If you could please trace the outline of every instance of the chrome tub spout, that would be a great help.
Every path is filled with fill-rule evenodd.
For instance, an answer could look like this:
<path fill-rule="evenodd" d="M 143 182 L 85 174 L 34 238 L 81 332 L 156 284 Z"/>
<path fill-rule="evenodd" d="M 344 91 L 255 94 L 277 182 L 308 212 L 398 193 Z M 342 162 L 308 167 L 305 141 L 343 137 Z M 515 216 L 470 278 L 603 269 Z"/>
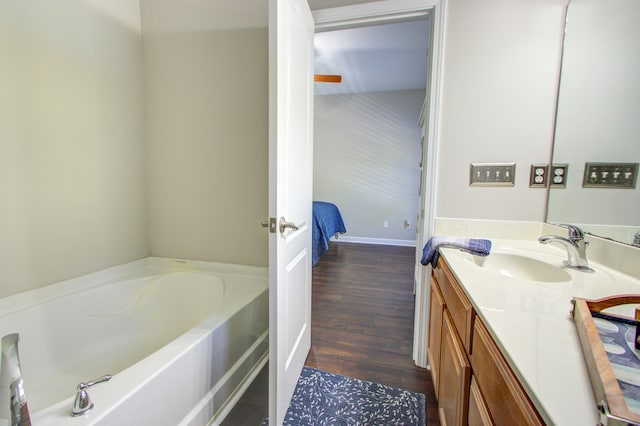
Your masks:
<path fill-rule="evenodd" d="M 8 417 L 9 425 L 14 426 L 31 426 L 27 400 L 24 388 L 20 364 L 18 348 L 19 334 L 15 333 L 3 337 L 1 343 L 2 357 L 0 367 L 0 377 L 2 389 L 1 395 L 5 396 L 8 387 L 8 400 L 4 403 L 0 413 L 5 414 L 1 417 Z M 6 411 L 7 406 L 9 410 L 8 414 Z"/>

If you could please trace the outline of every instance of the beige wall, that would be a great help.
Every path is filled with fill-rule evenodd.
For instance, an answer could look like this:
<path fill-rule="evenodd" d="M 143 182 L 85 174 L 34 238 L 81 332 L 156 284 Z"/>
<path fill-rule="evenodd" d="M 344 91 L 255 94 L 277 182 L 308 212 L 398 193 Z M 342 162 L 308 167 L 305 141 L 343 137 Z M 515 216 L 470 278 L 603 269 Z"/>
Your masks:
<path fill-rule="evenodd" d="M 419 166 L 421 129 L 417 125 L 426 90 L 410 90 L 374 93 L 316 96 L 314 106 L 314 200 L 333 202 L 339 207 L 347 229 L 344 239 L 363 238 L 379 240 L 401 240 L 408 243 L 416 239 L 415 225 L 418 209 Z M 406 219 L 411 225 L 407 230 L 404 225 Z M 383 227 L 385 220 L 389 226 Z"/>
<path fill-rule="evenodd" d="M 197 0 L 132 2 L 128 0 L 25 0 L 18 2 L 3 2 L 0 8 L 0 152 L 0 222 L 2 282 L 1 297 L 152 255 L 264 265 L 268 264 L 267 234 L 259 225 L 267 215 L 268 86 L 267 18 L 266 3 L 253 0 L 226 3 Z"/>
<path fill-rule="evenodd" d="M 445 40 L 441 143 L 438 161 L 438 178 L 436 216 L 442 217 L 541 221 L 545 219 L 546 190 L 528 188 L 530 163 L 546 163 L 550 159 L 562 40 L 564 6 L 568 0 L 515 1 L 511 0 L 448 0 Z M 516 185 L 511 188 L 469 187 L 469 163 L 474 162 L 513 162 L 517 162 Z"/>
<path fill-rule="evenodd" d="M 268 53 L 267 2 L 252 0 L 229 3 L 198 0 L 143 0 L 141 9 L 144 47 L 145 86 L 147 114 L 148 188 L 150 249 L 152 255 L 257 265 L 268 265 L 268 235 L 259 223 L 268 216 Z"/>
<path fill-rule="evenodd" d="M 22 0 L 1 2 L 0 7 L 0 202 L 0 268 L 2 272 L 1 297 L 143 257 L 148 254 L 144 178 L 145 163 L 142 139 L 141 45 L 138 2 L 85 0 Z"/>
<path fill-rule="evenodd" d="M 0 150 L 0 238 L 0 265 L 3 271 L 1 297 L 146 256 L 153 255 L 267 265 L 267 234 L 258 224 L 267 216 L 267 174 L 268 118 L 266 1 L 248 0 L 234 2 L 145 0 L 140 4 L 126 0 L 25 0 L 2 3 L 0 14 Z M 437 216 L 525 220 L 544 219 L 544 191 L 527 188 L 528 163 L 544 161 L 549 157 L 559 61 L 564 0 L 522 1 L 500 0 L 449 0 L 447 24 Z M 468 163 L 474 161 L 517 161 L 518 179 L 515 188 L 468 188 Z M 144 31 L 143 56 L 140 22 Z"/>

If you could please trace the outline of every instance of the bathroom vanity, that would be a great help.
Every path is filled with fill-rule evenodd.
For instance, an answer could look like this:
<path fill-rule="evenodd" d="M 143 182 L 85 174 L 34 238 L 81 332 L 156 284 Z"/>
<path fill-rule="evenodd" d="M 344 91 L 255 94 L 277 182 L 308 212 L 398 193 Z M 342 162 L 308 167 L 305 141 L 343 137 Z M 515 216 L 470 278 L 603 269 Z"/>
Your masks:
<path fill-rule="evenodd" d="M 439 415 L 442 425 L 460 425 L 465 424 L 478 425 L 504 424 L 533 425 L 544 424 L 535 408 L 505 360 L 497 346 L 446 263 L 440 257 L 437 268 L 432 271 L 430 294 L 430 336 L 428 346 L 428 351 L 436 394 L 439 404 Z"/>
<path fill-rule="evenodd" d="M 442 248 L 439 261 L 431 276 L 428 352 L 440 417 L 442 425 L 501 425 L 505 424 L 532 425 L 594 425 L 600 422 L 578 336 L 571 315 L 573 297 L 593 299 L 615 294 L 640 293 L 640 280 L 592 261 L 595 272 L 587 273 L 569 269 L 562 265 L 567 256 L 563 250 L 532 241 L 510 240 L 493 240 L 492 253 L 486 257 L 478 257 L 453 248 Z"/>

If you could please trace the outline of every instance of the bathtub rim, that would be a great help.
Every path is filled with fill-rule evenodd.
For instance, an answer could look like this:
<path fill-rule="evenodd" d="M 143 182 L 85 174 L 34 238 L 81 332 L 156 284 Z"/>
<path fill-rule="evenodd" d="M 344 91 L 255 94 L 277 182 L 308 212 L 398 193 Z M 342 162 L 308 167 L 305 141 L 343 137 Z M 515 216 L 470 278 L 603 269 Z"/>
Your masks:
<path fill-rule="evenodd" d="M 195 260 L 151 256 L 126 263 L 105 268 L 98 271 L 57 282 L 2 298 L 0 298 L 0 319 L 18 311 L 29 309 L 48 302 L 83 291 L 117 282 L 148 276 L 148 272 L 150 268 L 164 269 L 159 273 L 189 271 L 187 267 L 192 266 L 197 268 L 194 272 L 200 271 L 258 278 L 268 278 L 268 267 Z M 172 271 L 167 271 L 166 268 L 172 268 Z"/>

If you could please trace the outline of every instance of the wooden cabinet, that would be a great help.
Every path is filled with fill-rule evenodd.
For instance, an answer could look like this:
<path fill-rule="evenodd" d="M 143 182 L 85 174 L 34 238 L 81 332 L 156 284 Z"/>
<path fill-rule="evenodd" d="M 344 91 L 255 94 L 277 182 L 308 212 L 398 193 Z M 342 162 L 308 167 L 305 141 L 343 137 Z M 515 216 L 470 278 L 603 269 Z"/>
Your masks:
<path fill-rule="evenodd" d="M 441 424 L 453 426 L 466 424 L 469 410 L 469 396 L 471 376 L 471 367 L 468 356 L 468 348 L 471 344 L 471 335 L 474 313 L 471 305 L 452 275 L 448 268 L 441 266 L 441 259 L 433 272 L 430 291 L 430 301 L 428 353 Z"/>
<path fill-rule="evenodd" d="M 465 424 L 467 417 L 471 367 L 463 347 L 457 334 L 450 313 L 445 309 L 442 325 L 442 334 L 439 371 L 440 377 L 438 396 L 440 420 L 442 425 L 460 425 Z"/>
<path fill-rule="evenodd" d="M 451 314 L 457 332 L 465 349 L 469 352 L 471 344 L 471 335 L 475 314 L 472 305 L 468 299 L 453 275 L 442 259 L 441 257 L 438 262 L 438 266 L 434 271 L 434 277 L 443 297 L 446 308 Z"/>
<path fill-rule="evenodd" d="M 440 354 L 442 330 L 442 321 L 444 314 L 444 304 L 442 296 L 438 287 L 433 278 L 430 287 L 430 315 L 427 353 L 430 364 L 436 399 L 438 399 L 439 379 Z"/>
<path fill-rule="evenodd" d="M 440 418 L 442 425 L 544 425 L 540 417 L 481 320 L 477 316 L 471 303 L 444 261 L 440 257 L 437 267 L 433 270 L 430 292 L 431 297 L 430 304 L 428 352 Z"/>
<path fill-rule="evenodd" d="M 485 402 L 474 377 L 472 377 L 470 385 L 469 405 L 468 416 L 468 426 L 485 426 L 494 425 L 492 420 Z"/>
<path fill-rule="evenodd" d="M 533 406 L 484 325 L 481 321 L 476 321 L 473 333 L 473 351 L 470 356 L 474 375 L 486 403 L 488 409 L 495 423 L 499 425 L 543 425 L 544 423 Z"/>

